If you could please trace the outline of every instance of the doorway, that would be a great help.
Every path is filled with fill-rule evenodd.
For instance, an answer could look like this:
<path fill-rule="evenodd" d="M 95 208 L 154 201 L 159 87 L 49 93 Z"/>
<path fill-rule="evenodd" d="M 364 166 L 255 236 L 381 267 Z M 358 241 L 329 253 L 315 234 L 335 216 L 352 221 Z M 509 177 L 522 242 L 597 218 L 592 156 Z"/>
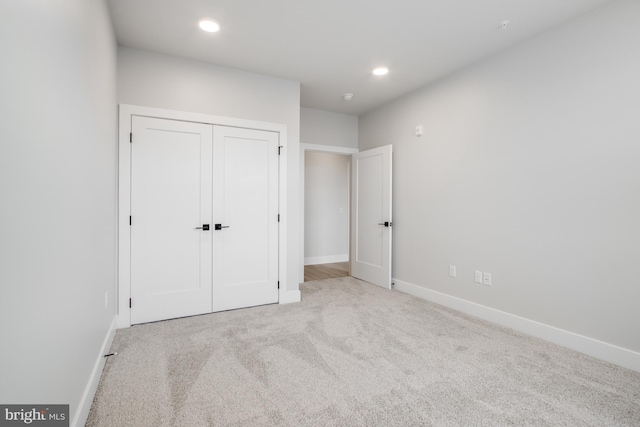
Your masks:
<path fill-rule="evenodd" d="M 304 180 L 301 184 L 301 220 L 301 257 L 300 282 L 345 276 L 349 275 L 350 181 L 351 154 L 358 153 L 358 149 L 308 144 L 301 144 L 301 176 Z"/>

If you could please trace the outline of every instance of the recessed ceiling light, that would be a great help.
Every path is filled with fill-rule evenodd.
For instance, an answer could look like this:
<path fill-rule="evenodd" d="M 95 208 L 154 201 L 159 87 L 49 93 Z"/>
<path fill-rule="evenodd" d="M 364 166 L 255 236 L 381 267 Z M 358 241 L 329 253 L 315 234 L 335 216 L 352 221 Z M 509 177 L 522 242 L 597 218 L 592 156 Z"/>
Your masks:
<path fill-rule="evenodd" d="M 209 18 L 204 18 L 199 21 L 199 27 L 203 30 L 207 32 L 218 32 L 220 29 L 220 25 L 215 21 Z"/>
<path fill-rule="evenodd" d="M 377 67 L 372 72 L 374 75 L 378 76 L 382 76 L 388 74 L 389 70 L 387 67 Z"/>

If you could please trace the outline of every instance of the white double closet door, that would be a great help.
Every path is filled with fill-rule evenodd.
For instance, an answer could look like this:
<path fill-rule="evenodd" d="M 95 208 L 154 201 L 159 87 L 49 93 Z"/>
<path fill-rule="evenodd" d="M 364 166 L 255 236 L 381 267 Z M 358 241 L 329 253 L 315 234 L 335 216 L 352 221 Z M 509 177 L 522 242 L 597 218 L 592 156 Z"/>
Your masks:
<path fill-rule="evenodd" d="M 131 323 L 134 324 L 278 302 L 278 133 L 272 132 L 135 116 L 132 118 L 131 179 Z"/>

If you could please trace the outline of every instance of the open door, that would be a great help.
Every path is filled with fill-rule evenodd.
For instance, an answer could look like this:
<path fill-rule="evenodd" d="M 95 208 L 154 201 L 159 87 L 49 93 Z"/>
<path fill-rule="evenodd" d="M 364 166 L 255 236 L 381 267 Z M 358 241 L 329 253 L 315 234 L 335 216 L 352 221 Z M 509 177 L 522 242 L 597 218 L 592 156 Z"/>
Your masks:
<path fill-rule="evenodd" d="M 352 217 L 351 276 L 358 278 L 385 288 L 391 289 L 392 227 L 392 146 L 388 145 L 379 148 L 363 151 L 352 155 Z"/>

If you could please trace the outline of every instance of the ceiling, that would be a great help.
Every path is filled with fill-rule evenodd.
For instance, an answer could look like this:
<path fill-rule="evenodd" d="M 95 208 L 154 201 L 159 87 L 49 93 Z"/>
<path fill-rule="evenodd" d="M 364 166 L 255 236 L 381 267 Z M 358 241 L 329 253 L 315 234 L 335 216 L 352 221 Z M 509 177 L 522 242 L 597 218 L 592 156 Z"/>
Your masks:
<path fill-rule="evenodd" d="M 494 53 L 610 1 L 605 0 L 290 0 L 108 0 L 119 45 L 197 60 L 301 82 L 301 106 L 348 114 L 359 115 Z M 221 24 L 219 33 L 204 33 L 197 25 L 201 17 L 212 17 Z M 389 66 L 389 75 L 374 77 L 370 70 L 379 65 Z M 353 101 L 347 102 L 341 98 L 344 92 L 354 93 Z M 507 29 L 501 29 L 500 22 L 509 20 Z"/>

